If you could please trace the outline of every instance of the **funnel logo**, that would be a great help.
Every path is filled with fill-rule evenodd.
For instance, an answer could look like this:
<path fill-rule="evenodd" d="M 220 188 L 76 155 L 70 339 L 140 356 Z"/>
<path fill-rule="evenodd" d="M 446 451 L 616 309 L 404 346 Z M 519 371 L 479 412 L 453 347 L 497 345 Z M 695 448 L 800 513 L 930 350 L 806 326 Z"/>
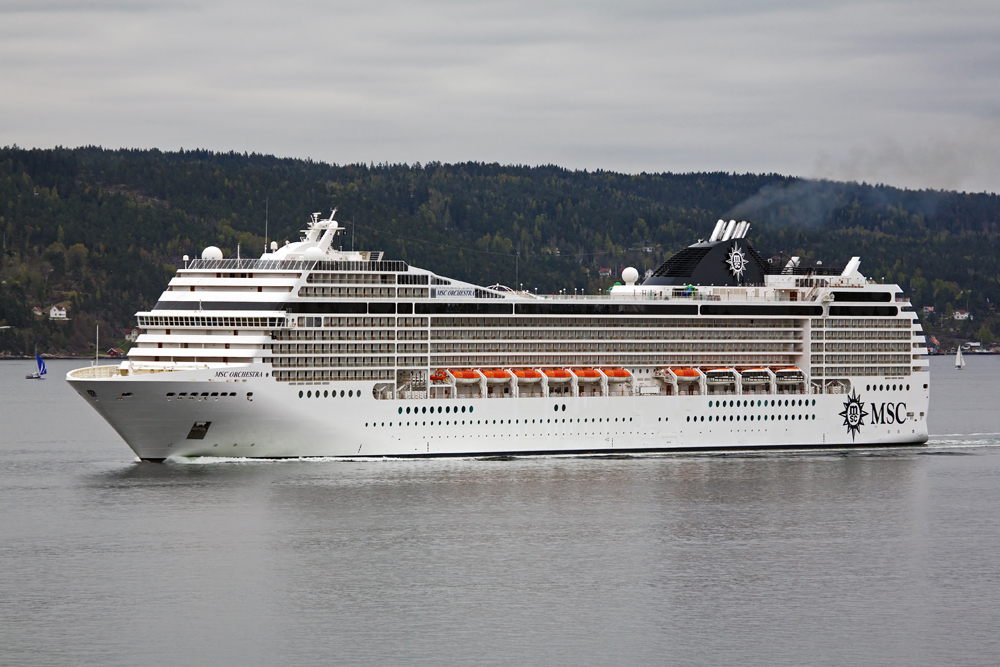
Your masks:
<path fill-rule="evenodd" d="M 747 267 L 746 258 L 741 249 L 735 243 L 731 249 L 728 258 L 726 262 L 729 266 L 729 270 L 736 279 L 740 280 Z"/>
<path fill-rule="evenodd" d="M 863 410 L 863 403 L 853 390 L 844 405 L 845 410 L 838 414 L 844 417 L 844 424 L 854 440 L 859 431 L 861 426 L 864 426 L 864 418 L 869 414 Z"/>

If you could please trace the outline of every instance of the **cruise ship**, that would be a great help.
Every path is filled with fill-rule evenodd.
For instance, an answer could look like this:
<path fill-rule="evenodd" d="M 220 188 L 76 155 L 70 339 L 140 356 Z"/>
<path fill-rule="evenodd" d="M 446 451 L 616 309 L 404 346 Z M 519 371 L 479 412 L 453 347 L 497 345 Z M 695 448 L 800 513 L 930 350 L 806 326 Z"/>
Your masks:
<path fill-rule="evenodd" d="M 312 214 L 298 243 L 273 244 L 259 259 L 226 258 L 213 246 L 178 270 L 152 310 L 136 313 L 141 334 L 123 362 L 69 371 L 67 380 L 143 461 L 162 461 L 171 457 L 402 457 L 536 455 L 909 445 L 927 442 L 929 374 L 925 337 L 902 288 L 864 277 L 857 256 L 840 267 L 796 258 L 765 258 L 749 242 L 747 221 L 718 221 L 710 235 L 675 254 L 640 282 L 637 269 L 625 268 L 621 282 L 602 295 L 546 295 L 463 282 L 372 253 L 335 249 L 336 236 L 344 230 L 331 215 Z"/>

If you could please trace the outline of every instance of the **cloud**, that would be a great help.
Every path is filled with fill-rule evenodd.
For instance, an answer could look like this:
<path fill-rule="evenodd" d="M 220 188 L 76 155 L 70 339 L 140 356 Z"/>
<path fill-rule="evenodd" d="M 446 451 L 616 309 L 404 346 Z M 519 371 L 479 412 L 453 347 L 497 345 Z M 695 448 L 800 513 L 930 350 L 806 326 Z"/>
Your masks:
<path fill-rule="evenodd" d="M 982 124 L 996 116 L 1000 78 L 1000 17 L 990 4 L 973 1 L 897 3 L 685 2 L 332 2 L 184 2 L 0 3 L 0 144 L 144 146 L 247 150 L 342 162 L 489 160 L 630 171 L 705 170 L 773 172 L 948 187 L 1000 188 L 995 159 L 985 149 L 972 167 L 963 168 L 960 126 Z M 900 167 L 937 142 L 954 147 L 950 169 L 908 171 Z M 879 146 L 895 146 L 903 157 L 895 160 Z"/>

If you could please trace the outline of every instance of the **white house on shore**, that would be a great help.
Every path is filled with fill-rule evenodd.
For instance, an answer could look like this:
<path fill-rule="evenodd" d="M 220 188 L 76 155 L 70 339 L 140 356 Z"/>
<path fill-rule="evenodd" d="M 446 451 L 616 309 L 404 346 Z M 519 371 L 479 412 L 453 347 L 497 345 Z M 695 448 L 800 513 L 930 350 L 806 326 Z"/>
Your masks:
<path fill-rule="evenodd" d="M 51 306 L 49 313 L 49 320 L 67 320 L 67 313 L 65 308 L 57 306 Z"/>

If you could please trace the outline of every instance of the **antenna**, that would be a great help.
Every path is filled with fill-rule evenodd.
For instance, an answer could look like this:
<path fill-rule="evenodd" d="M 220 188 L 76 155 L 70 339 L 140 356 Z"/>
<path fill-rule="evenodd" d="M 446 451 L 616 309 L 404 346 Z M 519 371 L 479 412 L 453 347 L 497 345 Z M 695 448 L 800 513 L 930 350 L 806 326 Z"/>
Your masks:
<path fill-rule="evenodd" d="M 96 331 L 95 354 L 95 360 L 94 365 L 95 367 L 99 365 L 99 323 L 96 327 Z"/>
<path fill-rule="evenodd" d="M 355 222 L 352 217 L 351 225 L 352 223 L 352 244 L 351 249 L 353 253 L 355 248 L 354 242 L 355 236 Z"/>
<path fill-rule="evenodd" d="M 269 202 L 267 197 L 265 203 L 265 232 L 264 253 L 266 254 L 268 250 L 268 206 Z"/>

